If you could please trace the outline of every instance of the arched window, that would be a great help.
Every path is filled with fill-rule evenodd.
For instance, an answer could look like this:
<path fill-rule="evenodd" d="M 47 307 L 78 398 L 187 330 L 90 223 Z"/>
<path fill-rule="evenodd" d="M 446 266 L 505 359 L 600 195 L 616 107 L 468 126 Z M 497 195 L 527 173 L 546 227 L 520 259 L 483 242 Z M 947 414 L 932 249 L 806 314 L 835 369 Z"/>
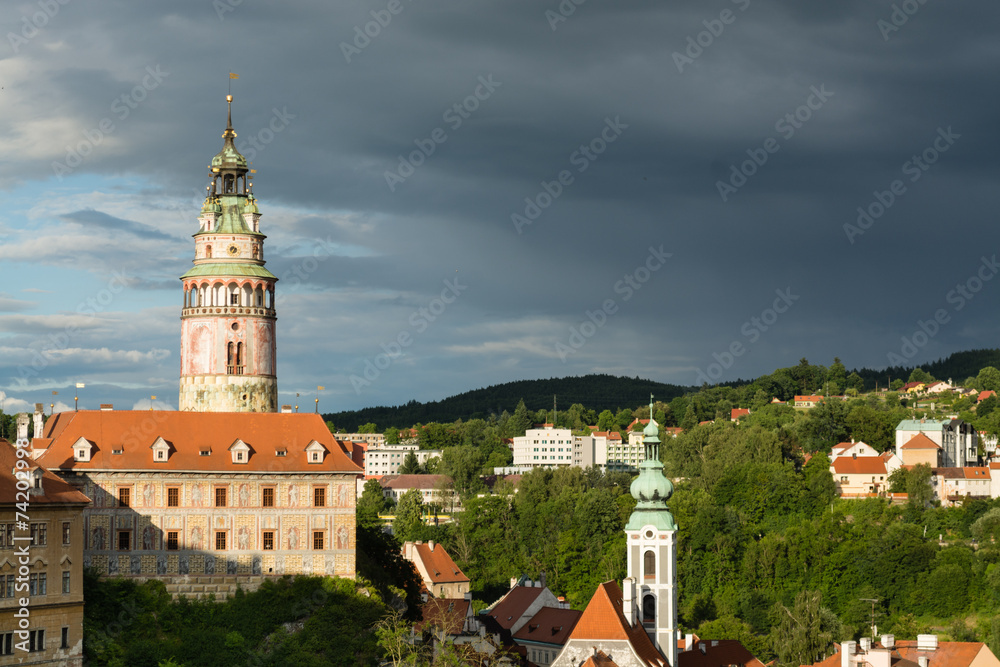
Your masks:
<path fill-rule="evenodd" d="M 212 246 L 210 245 L 206 245 L 205 254 L 206 254 L 206 258 L 211 258 L 212 256 Z"/>
<path fill-rule="evenodd" d="M 227 374 L 234 374 L 235 358 L 235 347 L 234 343 L 230 341 L 227 345 Z"/>
<path fill-rule="evenodd" d="M 655 624 L 656 604 L 656 599 L 654 595 L 650 594 L 644 596 L 642 603 L 642 620 L 643 624 Z"/>
<path fill-rule="evenodd" d="M 652 550 L 648 550 L 644 553 L 643 566 L 643 571 L 645 579 L 650 579 L 655 578 L 656 572 L 655 555 Z"/>
<path fill-rule="evenodd" d="M 235 366 L 235 370 L 236 374 L 241 375 L 243 374 L 243 343 L 241 342 L 236 344 Z"/>

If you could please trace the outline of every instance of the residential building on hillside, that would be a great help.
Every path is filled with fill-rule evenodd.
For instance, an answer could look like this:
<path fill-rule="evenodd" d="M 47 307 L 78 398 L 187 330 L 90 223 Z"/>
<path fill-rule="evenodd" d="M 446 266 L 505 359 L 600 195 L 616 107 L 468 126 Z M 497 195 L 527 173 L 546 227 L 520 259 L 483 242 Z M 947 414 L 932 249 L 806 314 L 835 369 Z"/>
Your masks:
<path fill-rule="evenodd" d="M 896 641 L 893 635 L 882 635 L 878 643 L 866 637 L 859 642 L 844 641 L 833 655 L 811 666 L 814 667 L 912 667 L 916 665 L 920 667 L 1000 667 L 1000 661 L 983 642 L 941 642 L 934 634 L 921 634 L 916 640 Z"/>
<path fill-rule="evenodd" d="M 850 442 L 842 442 L 833 446 L 830 457 L 831 461 L 843 456 L 852 457 L 852 456 L 863 457 L 878 456 L 879 453 L 869 445 L 861 441 L 854 442 L 853 438 Z"/>
<path fill-rule="evenodd" d="M 541 428 L 528 429 L 524 436 L 513 437 L 513 465 L 547 468 L 568 467 L 573 464 L 573 454 L 574 442 L 572 433 L 570 429 L 558 429 L 551 425 L 546 424 Z"/>
<path fill-rule="evenodd" d="M 494 603 L 480 612 L 481 615 L 491 617 L 503 629 L 515 634 L 523 627 L 543 608 L 568 608 L 568 605 L 560 601 L 546 586 L 546 580 L 544 572 L 538 581 L 523 576 L 518 579 L 511 579 L 511 589 Z"/>
<path fill-rule="evenodd" d="M 903 420 L 897 425 L 895 443 L 897 455 L 905 461 L 901 447 L 915 436 L 922 433 L 941 447 L 940 465 L 950 467 L 963 467 L 978 463 L 978 434 L 972 425 L 957 418 L 956 419 L 936 420 L 925 419 L 915 420 Z"/>
<path fill-rule="evenodd" d="M 361 472 L 331 435 L 320 415 L 304 413 L 235 413 L 102 410 L 58 413 L 46 422 L 44 436 L 31 442 L 35 459 L 94 501 L 84 512 L 84 563 L 105 575 L 162 579 L 171 593 L 197 596 L 213 593 L 223 598 L 238 586 L 252 590 L 266 577 L 287 574 L 318 574 L 353 577 L 355 573 L 355 478 Z"/>
<path fill-rule="evenodd" d="M 739 421 L 743 417 L 747 416 L 751 413 L 749 409 L 741 408 L 732 408 L 731 411 L 731 421 Z"/>
<path fill-rule="evenodd" d="M 383 445 L 379 447 L 368 447 L 365 457 L 365 476 L 390 475 L 396 475 L 409 453 L 413 452 L 419 464 L 424 465 L 431 458 L 440 458 L 442 450 L 420 450 L 417 444 Z"/>
<path fill-rule="evenodd" d="M 991 462 L 988 467 L 990 471 L 991 479 L 990 494 L 992 498 L 996 498 L 1000 497 L 1000 462 Z"/>
<path fill-rule="evenodd" d="M 18 457 L 15 447 L 0 438 L 0 665 L 65 665 L 79 667 L 83 664 L 83 543 L 84 509 L 91 499 L 30 458 Z M 24 450 L 28 448 L 27 432 L 28 416 L 24 413 L 18 417 L 18 443 Z M 26 464 L 20 476 L 16 476 L 19 461 Z"/>
<path fill-rule="evenodd" d="M 815 407 L 824 400 L 824 396 L 820 395 L 796 395 L 793 400 L 793 407 L 798 408 L 810 408 Z"/>
<path fill-rule="evenodd" d="M 411 474 L 413 475 L 387 475 L 378 479 L 379 483 L 382 487 L 384 497 L 398 503 L 399 499 L 407 492 L 415 488 L 420 492 L 422 500 L 425 505 L 436 504 L 447 512 L 458 510 L 460 506 L 457 496 L 452 489 L 452 479 L 445 475 Z"/>
<path fill-rule="evenodd" d="M 953 391 L 954 387 L 949 382 L 939 381 L 935 381 L 928 384 L 925 389 L 925 393 L 930 394 L 937 394 L 949 391 Z"/>
<path fill-rule="evenodd" d="M 923 433 L 917 433 L 898 449 L 903 465 L 910 466 L 924 464 L 936 469 L 941 463 L 941 446 Z"/>
<path fill-rule="evenodd" d="M 425 543 L 418 541 L 414 542 L 405 542 L 402 549 L 404 558 L 412 562 L 420 576 L 429 594 L 437 598 L 464 599 L 466 593 L 470 593 L 470 580 L 454 562 L 443 546 L 432 541 Z"/>
<path fill-rule="evenodd" d="M 934 488 L 935 495 L 946 507 L 971 499 L 979 498 L 983 499 L 992 497 L 991 490 L 992 482 L 989 467 L 967 467 L 965 468 L 936 468 L 932 470 L 931 484 Z"/>
<path fill-rule="evenodd" d="M 830 468 L 838 493 L 842 498 L 855 497 L 862 497 L 887 491 L 889 474 L 884 460 L 879 456 L 853 456 L 849 457 L 839 457 L 832 462 Z"/>

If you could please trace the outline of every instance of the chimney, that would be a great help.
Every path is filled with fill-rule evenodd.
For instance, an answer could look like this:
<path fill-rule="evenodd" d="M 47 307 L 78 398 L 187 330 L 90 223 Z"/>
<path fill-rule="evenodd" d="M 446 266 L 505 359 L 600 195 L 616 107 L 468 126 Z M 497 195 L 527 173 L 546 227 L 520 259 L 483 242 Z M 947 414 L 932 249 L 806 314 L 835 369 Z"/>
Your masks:
<path fill-rule="evenodd" d="M 685 634 L 684 638 L 685 642 L 685 650 L 689 651 L 693 649 L 694 634 Z"/>
<path fill-rule="evenodd" d="M 28 429 L 31 419 L 27 413 L 20 413 L 17 417 L 17 442 L 27 444 L 28 436 Z"/>
<path fill-rule="evenodd" d="M 513 589 L 517 585 L 518 579 L 512 577 L 510 580 L 510 588 Z"/>
<path fill-rule="evenodd" d="M 435 544 L 434 540 L 429 540 L 428 543 L 429 549 L 432 553 L 434 550 Z"/>
<path fill-rule="evenodd" d="M 881 636 L 881 642 L 883 647 L 892 650 L 894 647 L 894 634 L 885 634 Z"/>
<path fill-rule="evenodd" d="M 33 434 L 33 438 L 41 438 L 43 435 L 43 404 L 39 403 L 35 403 L 35 412 L 33 416 L 34 425 Z"/>
<path fill-rule="evenodd" d="M 292 413 L 292 406 L 289 404 L 285 404 L 287 405 L 282 405 L 281 408 L 280 412 L 283 413 Z"/>
<path fill-rule="evenodd" d="M 938 645 L 937 635 L 932 634 L 921 634 L 917 636 L 917 649 L 922 650 L 933 651 L 937 649 Z"/>
<path fill-rule="evenodd" d="M 626 619 L 630 626 L 634 626 L 636 621 L 635 594 L 635 586 L 636 580 L 630 577 L 623 580 L 623 612 Z"/>
<path fill-rule="evenodd" d="M 918 663 L 919 667 L 929 667 L 929 658 L 926 656 L 919 656 L 918 659 Z"/>
<path fill-rule="evenodd" d="M 103 411 L 112 411 L 113 409 L 113 404 L 108 403 L 110 404 L 100 404 L 100 410 Z"/>
<path fill-rule="evenodd" d="M 540 575 L 540 585 L 541 589 L 546 587 L 547 577 L 546 579 L 546 574 L 543 570 Z"/>
<path fill-rule="evenodd" d="M 870 651 L 871 647 L 871 639 L 868 637 L 862 637 L 859 642 L 861 650 L 865 652 Z"/>
<path fill-rule="evenodd" d="M 854 641 L 846 641 L 842 643 L 841 650 L 841 667 L 851 667 L 853 662 L 852 658 L 855 652 L 856 644 Z"/>

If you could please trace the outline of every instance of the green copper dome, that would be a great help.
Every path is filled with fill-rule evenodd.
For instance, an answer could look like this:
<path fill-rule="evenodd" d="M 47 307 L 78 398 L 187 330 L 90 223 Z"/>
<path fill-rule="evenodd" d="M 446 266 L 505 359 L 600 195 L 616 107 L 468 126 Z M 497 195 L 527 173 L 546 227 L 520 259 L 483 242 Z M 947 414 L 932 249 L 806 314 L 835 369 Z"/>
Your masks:
<path fill-rule="evenodd" d="M 227 100 L 229 107 L 227 119 L 227 127 L 222 136 L 225 140 L 222 150 L 213 158 L 210 166 L 214 169 L 227 169 L 248 170 L 247 160 L 236 148 L 233 141 L 237 135 L 232 126 L 231 115 L 231 110 L 232 96 L 228 95 Z"/>
<path fill-rule="evenodd" d="M 652 418 L 653 404 L 651 396 L 650 409 L 651 420 L 643 432 L 647 459 L 641 463 L 639 475 L 630 485 L 630 492 L 637 504 L 626 526 L 626 530 L 637 530 L 647 525 L 652 525 L 659 530 L 667 531 L 676 530 L 677 526 L 665 502 L 673 495 L 673 484 L 663 475 L 663 464 L 657 459 L 659 446 L 658 428 Z"/>

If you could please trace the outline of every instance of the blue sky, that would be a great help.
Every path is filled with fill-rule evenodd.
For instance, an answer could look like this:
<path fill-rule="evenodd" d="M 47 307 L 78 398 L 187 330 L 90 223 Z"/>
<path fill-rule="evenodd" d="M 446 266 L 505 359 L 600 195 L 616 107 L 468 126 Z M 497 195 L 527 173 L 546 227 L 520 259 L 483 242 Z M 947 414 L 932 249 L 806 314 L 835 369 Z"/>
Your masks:
<path fill-rule="evenodd" d="M 505 381 L 602 372 L 684 384 L 755 376 L 799 360 L 883 368 L 917 336 L 909 362 L 921 363 L 967 348 L 996 347 L 1000 292 L 989 267 L 994 253 L 998 139 L 996 108 L 1000 8 L 984 0 L 915 4 L 904 18 L 886 1 L 807 6 L 787 0 L 584 3 L 568 16 L 555 1 L 403 3 L 387 22 L 382 1 L 280 5 L 186 0 L 153 6 L 128 2 L 68 3 L 10 2 L 0 8 L 0 189 L 0 396 L 8 413 L 41 401 L 71 408 L 75 382 L 85 382 L 81 405 L 177 406 L 180 276 L 190 264 L 207 163 L 221 146 L 229 72 L 235 70 L 233 123 L 254 168 L 269 267 L 278 277 L 278 376 L 281 402 L 311 404 L 318 384 L 324 411 L 434 399 Z M 948 321 L 923 339 L 920 325 L 943 309 Z M 961 306 L 947 297 L 959 286 L 975 287 Z"/>

